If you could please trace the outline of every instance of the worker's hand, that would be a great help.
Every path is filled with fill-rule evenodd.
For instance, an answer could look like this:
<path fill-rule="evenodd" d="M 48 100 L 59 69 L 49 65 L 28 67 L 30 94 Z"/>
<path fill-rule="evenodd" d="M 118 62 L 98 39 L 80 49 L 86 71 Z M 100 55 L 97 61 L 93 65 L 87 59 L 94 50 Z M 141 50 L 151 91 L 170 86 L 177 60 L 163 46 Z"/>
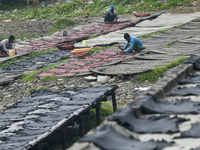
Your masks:
<path fill-rule="evenodd" d="M 123 51 L 125 49 L 120 47 L 120 46 L 117 47 Z"/>

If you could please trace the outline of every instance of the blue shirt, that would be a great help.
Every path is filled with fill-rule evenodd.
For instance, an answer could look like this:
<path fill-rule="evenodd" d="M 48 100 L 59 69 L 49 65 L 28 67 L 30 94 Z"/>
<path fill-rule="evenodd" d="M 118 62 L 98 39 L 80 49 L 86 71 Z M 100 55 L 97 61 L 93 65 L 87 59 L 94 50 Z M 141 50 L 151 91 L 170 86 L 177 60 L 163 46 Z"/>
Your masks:
<path fill-rule="evenodd" d="M 131 36 L 130 35 L 130 40 L 128 41 L 127 42 L 124 48 L 125 49 L 126 49 L 124 52 L 128 53 L 129 52 L 132 50 L 133 50 L 135 44 L 136 44 L 141 48 L 143 48 L 143 44 L 142 43 L 138 38 Z M 127 48 L 129 45 L 130 42 L 130 47 L 127 49 Z"/>

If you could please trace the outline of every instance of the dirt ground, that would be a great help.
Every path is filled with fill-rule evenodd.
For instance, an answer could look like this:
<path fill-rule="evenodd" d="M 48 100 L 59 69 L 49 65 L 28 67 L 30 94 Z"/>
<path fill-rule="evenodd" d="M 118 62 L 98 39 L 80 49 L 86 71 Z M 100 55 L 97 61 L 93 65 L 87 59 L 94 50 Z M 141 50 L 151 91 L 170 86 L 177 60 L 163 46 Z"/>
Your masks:
<path fill-rule="evenodd" d="M 42 37 L 43 36 L 48 35 L 48 32 L 47 32 L 51 27 L 52 29 L 53 23 L 56 21 L 54 20 L 41 20 L 33 19 L 31 20 L 23 20 L 25 21 L 19 20 L 15 20 L 11 22 L 6 22 L 0 21 L 0 37 L 6 37 L 11 34 L 16 35 L 14 36 L 22 35 L 33 34 L 38 35 Z M 200 1 L 198 0 L 199 1 L 194 1 L 189 5 L 178 7 L 174 9 L 165 10 L 166 13 L 172 13 L 179 14 L 190 13 L 199 12 L 200 10 Z M 76 21 L 78 21 L 82 23 L 82 24 L 86 24 L 90 22 L 92 18 L 81 18 L 75 17 L 77 18 L 72 18 Z M 124 15 L 120 16 L 118 17 L 124 17 L 122 16 Z M 164 12 L 162 11 L 161 11 L 159 12 Z"/>
<path fill-rule="evenodd" d="M 9 22 L 0 21 L 0 37 L 6 37 L 11 34 L 16 36 L 23 35 L 33 34 L 38 35 L 41 37 L 48 35 L 48 30 L 52 28 L 54 23 L 57 20 L 50 19 L 52 20 L 48 20 L 42 19 L 44 20 L 31 19 L 33 20 L 16 20 Z M 89 18 L 81 18 L 83 19 L 78 18 L 74 18 L 75 21 L 78 21 L 82 23 L 82 24 L 86 24 L 89 23 Z"/>

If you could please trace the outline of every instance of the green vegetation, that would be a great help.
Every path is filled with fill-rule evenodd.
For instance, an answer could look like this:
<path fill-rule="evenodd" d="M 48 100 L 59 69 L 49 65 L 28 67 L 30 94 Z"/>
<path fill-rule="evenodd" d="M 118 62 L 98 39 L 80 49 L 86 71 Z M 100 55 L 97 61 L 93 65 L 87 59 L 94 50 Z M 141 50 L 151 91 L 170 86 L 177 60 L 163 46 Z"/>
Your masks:
<path fill-rule="evenodd" d="M 24 6 L 21 4 L 19 4 L 15 1 L 17 0 L 8 0 L 10 1 L 6 0 L 0 0 L 0 10 L 10 10 L 18 8 L 18 9 L 22 9 Z"/>
<path fill-rule="evenodd" d="M 98 35 L 94 36 L 92 36 L 88 38 L 89 39 L 87 40 L 92 39 L 100 36 Z"/>
<path fill-rule="evenodd" d="M 32 88 L 27 88 L 25 95 L 22 97 L 27 97 L 34 93 L 35 93 L 40 90 L 43 89 L 47 89 L 47 87 L 44 87 L 42 86 L 37 88 L 31 87 Z"/>
<path fill-rule="evenodd" d="M 46 76 L 41 79 L 47 81 L 52 80 L 57 80 L 57 77 L 51 76 Z"/>
<path fill-rule="evenodd" d="M 35 56 L 47 53 L 54 50 L 59 49 L 57 48 L 52 48 L 50 49 L 38 52 L 31 52 L 26 55 L 27 56 L 22 56 L 18 58 L 13 58 L 0 64 L 0 67 L 5 67 L 16 61 L 17 61 L 31 57 L 35 57 Z"/>
<path fill-rule="evenodd" d="M 73 25 L 79 23 L 75 21 L 70 19 L 59 19 L 54 23 L 53 27 L 60 28 L 62 28 L 69 25 Z"/>
<path fill-rule="evenodd" d="M 164 76 L 164 71 L 167 69 L 169 69 L 173 67 L 177 66 L 183 62 L 187 57 L 182 57 L 180 58 L 176 61 L 173 61 L 168 64 L 167 64 L 163 66 L 153 68 L 152 70 L 145 73 L 143 73 L 139 75 L 138 76 L 135 82 L 137 82 L 141 83 L 146 81 L 147 80 L 149 81 L 147 82 L 154 83 L 160 78 Z"/>
<path fill-rule="evenodd" d="M 184 25 L 179 25 L 176 27 L 184 27 Z"/>
<path fill-rule="evenodd" d="M 0 41 L 5 40 L 3 39 L 8 39 L 8 37 L 0 37 Z"/>
<path fill-rule="evenodd" d="M 34 81 L 37 77 L 35 77 L 33 76 L 40 72 L 47 70 L 51 68 L 54 68 L 62 63 L 63 63 L 71 59 L 72 58 L 68 58 L 61 61 L 62 62 L 49 66 L 46 67 L 31 73 L 24 75 L 21 76 L 22 81 L 26 82 L 30 82 Z"/>
<path fill-rule="evenodd" d="M 152 35 L 153 35 L 165 32 L 166 31 L 173 29 L 173 27 L 169 28 L 164 30 L 158 31 L 148 34 L 141 36 L 137 37 L 140 38 L 146 38 L 151 36 Z"/>
<path fill-rule="evenodd" d="M 46 31 L 49 33 L 53 33 L 64 27 L 72 25 L 78 24 L 80 23 L 70 19 L 58 19 L 53 25 L 53 26 L 50 30 Z"/>
<path fill-rule="evenodd" d="M 196 18 L 191 21 L 196 21 L 200 18 Z"/>
<path fill-rule="evenodd" d="M 174 44 L 175 43 L 171 43 L 164 45 L 163 48 L 166 48 Z"/>
<path fill-rule="evenodd" d="M 41 4 L 37 7 L 29 6 L 28 8 L 24 8 L 20 5 L 16 7 L 19 10 L 17 12 L 13 12 L 6 15 L 1 16 L 0 18 L 1 20 L 12 19 L 22 20 L 29 19 L 35 19 L 33 18 L 42 19 L 51 19 L 68 18 L 80 16 L 88 17 L 95 16 L 101 16 L 103 12 L 107 9 L 108 9 L 111 4 L 114 4 L 117 11 L 119 15 L 122 14 L 133 13 L 131 12 L 136 11 L 138 13 L 145 12 L 162 10 L 174 8 L 178 6 L 182 6 L 191 2 L 190 0 L 167 0 L 167 4 L 163 5 L 160 1 L 156 0 L 126 0 L 120 1 L 122 0 L 103 1 L 97 0 L 93 0 L 93 3 L 85 3 L 81 0 L 74 0 L 69 3 L 58 4 L 53 6 L 42 6 Z M 10 9 L 14 9 L 13 4 L 12 4 Z"/>

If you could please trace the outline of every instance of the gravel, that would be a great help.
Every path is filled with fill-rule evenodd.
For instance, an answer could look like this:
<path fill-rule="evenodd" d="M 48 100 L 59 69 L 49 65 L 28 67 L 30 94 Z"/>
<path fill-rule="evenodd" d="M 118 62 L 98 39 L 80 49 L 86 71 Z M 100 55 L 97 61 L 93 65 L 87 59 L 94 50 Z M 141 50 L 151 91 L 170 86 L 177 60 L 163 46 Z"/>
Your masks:
<path fill-rule="evenodd" d="M 147 87 L 152 85 L 147 83 L 138 84 L 134 84 L 133 81 L 136 77 L 127 77 L 129 78 L 123 80 L 124 76 L 117 76 L 115 77 L 110 79 L 108 83 L 89 82 L 84 79 L 84 77 L 79 77 L 63 78 L 56 80 L 46 81 L 39 79 L 40 80 L 35 80 L 35 82 L 31 82 L 25 83 L 27 82 L 22 82 L 20 79 L 16 80 L 11 83 L 7 85 L 2 85 L 1 84 L 0 89 L 2 92 L 0 92 L 0 110 L 1 110 L 8 105 L 18 101 L 22 99 L 23 97 L 27 96 L 28 88 L 33 88 L 37 89 L 39 87 L 46 87 L 52 91 L 56 91 L 78 87 L 87 87 L 91 86 L 96 87 L 94 86 L 114 85 L 118 85 L 119 88 L 116 91 L 116 97 L 117 101 L 122 102 L 124 106 L 125 104 L 130 102 L 141 92 L 134 92 L 136 87 Z"/>

